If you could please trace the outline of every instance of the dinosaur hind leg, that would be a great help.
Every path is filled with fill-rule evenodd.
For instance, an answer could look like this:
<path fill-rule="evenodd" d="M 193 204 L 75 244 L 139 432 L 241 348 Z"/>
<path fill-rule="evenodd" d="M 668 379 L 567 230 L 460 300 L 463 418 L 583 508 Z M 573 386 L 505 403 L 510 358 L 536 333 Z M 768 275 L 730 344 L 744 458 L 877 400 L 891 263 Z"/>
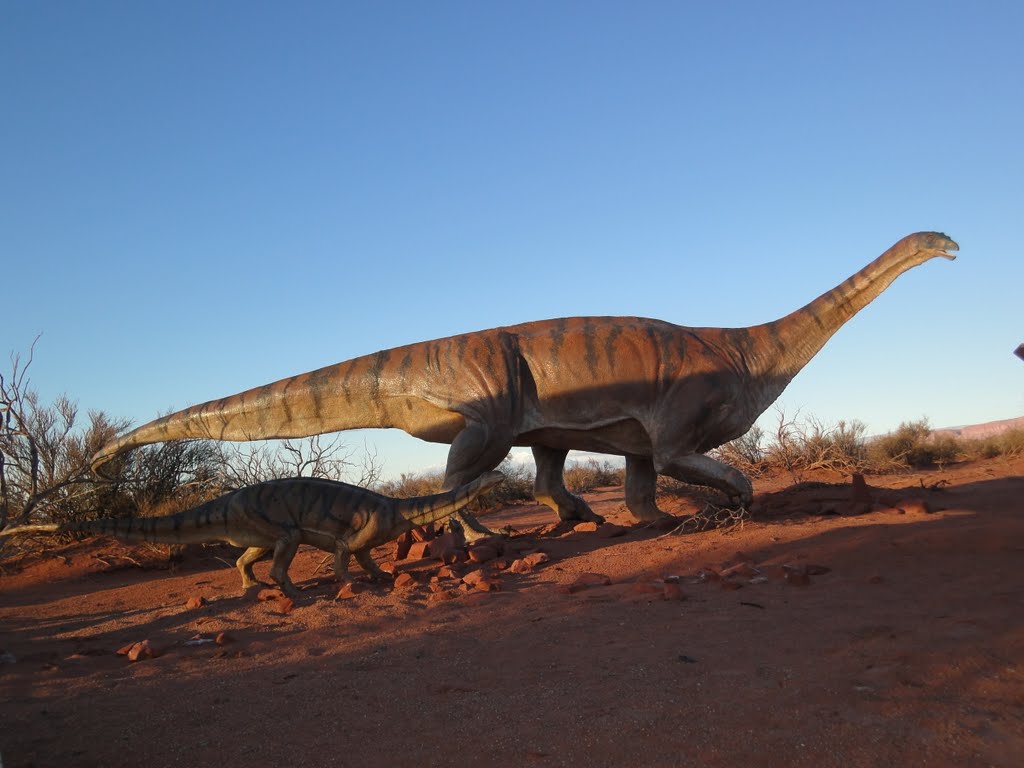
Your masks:
<path fill-rule="evenodd" d="M 298 591 L 288 575 L 288 569 L 297 551 L 300 541 L 299 531 L 295 530 L 278 539 L 275 545 L 270 575 L 273 581 L 277 583 L 285 593 L 290 596 L 298 595 Z"/>
<path fill-rule="evenodd" d="M 683 482 L 712 487 L 726 493 L 731 503 L 747 506 L 751 503 L 753 495 L 752 485 L 750 481 L 743 473 L 728 465 L 701 454 L 691 454 L 666 458 L 660 458 L 656 453 L 655 466 L 658 473 L 673 477 Z"/>
<path fill-rule="evenodd" d="M 657 476 L 652 459 L 645 457 L 626 455 L 625 498 L 626 506 L 637 519 L 643 521 L 655 520 L 667 515 L 657 507 L 656 499 L 657 483 Z"/>
<path fill-rule="evenodd" d="M 564 483 L 564 464 L 568 451 L 533 445 L 532 450 L 536 465 L 536 475 L 534 487 L 534 496 L 537 501 L 553 509 L 561 520 L 604 522 L 604 518 L 596 514 L 583 499 L 569 492 Z"/>
<path fill-rule="evenodd" d="M 448 457 L 443 490 L 450 490 L 466 484 L 498 466 L 507 455 L 512 446 L 511 435 L 495 435 L 493 430 L 487 426 L 478 422 L 467 422 L 466 426 L 456 437 L 451 446 Z M 462 524 L 467 539 L 472 540 L 496 534 L 478 522 L 475 517 L 460 509 L 452 518 Z"/>
<path fill-rule="evenodd" d="M 271 551 L 269 548 L 253 546 L 246 549 L 236 561 L 236 566 L 242 577 L 242 582 L 243 590 L 250 588 L 259 584 L 255 577 L 253 570 L 253 565 L 260 560 L 266 557 Z"/>

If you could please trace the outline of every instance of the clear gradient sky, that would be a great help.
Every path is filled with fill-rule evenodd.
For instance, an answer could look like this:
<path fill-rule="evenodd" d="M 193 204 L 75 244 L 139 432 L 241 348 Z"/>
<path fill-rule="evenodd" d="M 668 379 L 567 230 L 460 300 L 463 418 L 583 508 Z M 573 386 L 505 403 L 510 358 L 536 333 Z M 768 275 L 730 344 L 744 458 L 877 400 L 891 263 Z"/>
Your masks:
<path fill-rule="evenodd" d="M 46 399 L 64 391 L 89 408 L 144 422 L 159 414 L 383 348 L 506 324 L 567 315 L 644 315 L 687 325 L 749 325 L 785 315 L 846 278 L 908 232 L 944 230 L 962 245 L 956 262 L 934 261 L 908 273 L 838 333 L 783 394 L 781 405 L 825 420 L 860 418 L 873 434 L 923 416 L 942 427 L 1024 415 L 1024 365 L 1011 352 L 1024 338 L 1024 4 L 1017 2 L 388 2 L 384 3 L 138 2 L 39 3 L 15 0 L 0 7 L 0 277 L 3 287 L 1 351 L 26 351 L 39 333 L 32 381 Z M 447 451 L 394 432 L 371 431 L 347 439 L 375 444 L 389 474 L 441 465 Z"/>

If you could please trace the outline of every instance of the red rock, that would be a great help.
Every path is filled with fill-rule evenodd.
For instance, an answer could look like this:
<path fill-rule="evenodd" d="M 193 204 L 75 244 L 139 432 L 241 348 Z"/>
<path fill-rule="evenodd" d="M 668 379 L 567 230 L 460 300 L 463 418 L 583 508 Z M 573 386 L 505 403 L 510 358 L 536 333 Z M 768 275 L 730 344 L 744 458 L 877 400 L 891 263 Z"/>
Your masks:
<path fill-rule="evenodd" d="M 427 601 L 428 604 L 435 604 L 449 601 L 458 597 L 458 592 L 453 589 L 443 589 L 435 592 L 428 596 Z"/>
<path fill-rule="evenodd" d="M 484 579 L 488 578 L 486 573 L 482 570 L 474 570 L 465 574 L 462 578 L 462 582 L 471 586 Z"/>
<path fill-rule="evenodd" d="M 683 591 L 681 585 L 677 582 L 667 582 L 662 585 L 662 590 L 663 599 L 674 601 L 682 601 L 687 599 L 687 597 Z"/>
<path fill-rule="evenodd" d="M 422 559 L 428 557 L 429 548 L 431 543 L 429 542 L 414 542 L 410 547 L 408 555 L 409 558 L 415 560 Z"/>
<path fill-rule="evenodd" d="M 415 528 L 411 531 L 413 541 L 419 543 L 428 542 L 436 537 L 435 524 L 430 522 L 428 525 Z"/>
<path fill-rule="evenodd" d="M 469 556 L 466 550 L 460 547 L 461 548 L 451 548 L 444 551 L 441 556 L 441 560 L 446 564 L 450 565 L 468 562 Z"/>
<path fill-rule="evenodd" d="M 722 577 L 718 570 L 710 566 L 706 566 L 700 570 L 697 575 L 697 579 L 701 582 L 719 581 Z"/>
<path fill-rule="evenodd" d="M 231 635 L 225 632 L 221 632 L 216 635 L 215 640 L 215 644 L 219 646 L 223 646 L 235 642 L 235 638 Z"/>
<path fill-rule="evenodd" d="M 598 526 L 597 533 L 600 538 L 614 538 L 623 536 L 629 533 L 630 529 L 623 526 L 611 523 L 605 523 Z"/>
<path fill-rule="evenodd" d="M 396 562 L 390 561 L 379 565 L 381 570 L 388 574 L 394 575 L 398 571 L 398 566 Z"/>
<path fill-rule="evenodd" d="M 461 569 L 454 568 L 450 565 L 445 565 L 437 570 L 437 576 L 442 579 L 449 578 L 461 578 Z"/>
<path fill-rule="evenodd" d="M 749 562 L 740 562 L 721 571 L 720 575 L 723 579 L 732 576 L 738 576 L 748 578 L 752 578 L 761 575 L 762 571 Z"/>
<path fill-rule="evenodd" d="M 545 552 L 534 552 L 514 561 L 510 566 L 510 570 L 514 573 L 527 573 L 531 572 L 539 565 L 549 561 L 550 557 Z"/>
<path fill-rule="evenodd" d="M 204 597 L 200 596 L 193 596 L 186 602 L 185 606 L 186 610 L 192 610 L 197 609 L 205 605 L 206 601 Z"/>
<path fill-rule="evenodd" d="M 130 662 L 135 662 L 159 657 L 163 652 L 162 650 L 152 646 L 148 640 L 144 640 L 133 644 L 126 655 Z"/>
<path fill-rule="evenodd" d="M 499 554 L 498 550 L 494 547 L 488 544 L 478 545 L 471 546 L 468 552 L 470 562 L 483 563 L 496 559 Z"/>
<path fill-rule="evenodd" d="M 809 584 L 810 580 L 805 566 L 793 565 L 783 565 L 784 578 L 788 584 L 796 586 L 804 586 Z"/>
<path fill-rule="evenodd" d="M 269 588 L 264 588 L 259 591 L 257 595 L 257 599 L 262 602 L 273 601 L 283 599 L 285 596 L 283 592 L 279 589 Z"/>
<path fill-rule="evenodd" d="M 394 581 L 394 587 L 400 589 L 406 589 L 416 587 L 419 583 L 412 574 L 406 573 L 402 573 L 397 576 Z"/>
<path fill-rule="evenodd" d="M 932 514 L 933 510 L 929 504 L 924 498 L 908 498 L 897 502 L 894 506 L 902 510 L 907 514 Z"/>
<path fill-rule="evenodd" d="M 637 582 L 631 585 L 630 590 L 632 593 L 640 595 L 651 594 L 664 594 L 664 583 L 650 582 Z"/>
<path fill-rule="evenodd" d="M 449 550 L 459 549 L 465 545 L 465 538 L 461 534 L 447 533 L 431 540 L 427 549 L 427 553 L 429 557 L 442 558 L 445 552 Z"/>
<path fill-rule="evenodd" d="M 138 642 L 134 641 L 120 648 L 116 651 L 116 655 L 127 655 Z"/>
<path fill-rule="evenodd" d="M 604 574 L 592 573 L 582 573 L 577 577 L 575 581 L 564 588 L 570 595 L 589 588 L 603 586 L 608 586 L 612 583 L 610 577 Z"/>
<path fill-rule="evenodd" d="M 498 556 L 505 553 L 507 540 L 501 536 L 488 536 L 476 540 L 469 545 L 469 549 L 482 546 L 488 546 L 493 547 Z"/>
<path fill-rule="evenodd" d="M 286 615 L 291 613 L 294 608 L 294 600 L 290 598 L 286 597 L 277 601 L 276 605 L 280 613 Z"/>
<path fill-rule="evenodd" d="M 572 529 L 576 532 L 594 532 L 598 531 L 599 523 L 588 521 L 576 524 Z"/>
<path fill-rule="evenodd" d="M 364 591 L 365 587 L 362 583 L 350 581 L 348 581 L 340 587 L 335 599 L 350 599 L 355 597 L 360 593 Z"/>
<path fill-rule="evenodd" d="M 488 592 L 501 590 L 501 582 L 496 579 L 491 578 L 487 578 L 481 579 L 474 583 L 473 586 L 476 591 Z"/>
<path fill-rule="evenodd" d="M 861 473 L 853 473 L 851 480 L 852 486 L 851 497 L 851 501 L 856 504 L 867 503 L 869 506 L 873 500 L 869 487 Z"/>
<path fill-rule="evenodd" d="M 397 548 L 395 558 L 397 560 L 404 560 L 408 556 L 409 550 L 412 546 L 413 540 L 411 532 L 405 532 L 397 540 Z"/>

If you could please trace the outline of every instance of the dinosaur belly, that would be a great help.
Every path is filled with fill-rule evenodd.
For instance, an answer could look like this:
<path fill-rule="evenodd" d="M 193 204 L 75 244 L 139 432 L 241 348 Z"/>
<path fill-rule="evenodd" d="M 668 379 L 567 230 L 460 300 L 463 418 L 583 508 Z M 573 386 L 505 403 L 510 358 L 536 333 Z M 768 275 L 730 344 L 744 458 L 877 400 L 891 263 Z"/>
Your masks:
<path fill-rule="evenodd" d="M 627 455 L 650 456 L 652 452 L 651 441 L 645 429 L 635 420 L 629 419 L 613 423 L 590 428 L 556 427 L 549 427 L 532 430 L 518 435 L 515 440 L 515 445 L 520 446 L 541 445 L 555 449 L 587 451 L 617 455 Z"/>

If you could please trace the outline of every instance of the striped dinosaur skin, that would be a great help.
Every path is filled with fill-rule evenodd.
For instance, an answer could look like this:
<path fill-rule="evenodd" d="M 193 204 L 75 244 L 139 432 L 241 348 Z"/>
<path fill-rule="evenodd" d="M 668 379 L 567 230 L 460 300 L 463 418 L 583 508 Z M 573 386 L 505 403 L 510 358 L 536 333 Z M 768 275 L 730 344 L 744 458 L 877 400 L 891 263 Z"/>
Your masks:
<path fill-rule="evenodd" d="M 273 551 L 271 578 L 288 594 L 298 593 L 287 572 L 300 544 L 308 544 L 334 554 L 337 578 L 347 580 L 351 555 L 373 578 L 388 578 L 372 559 L 371 550 L 418 526 L 444 519 L 505 479 L 501 472 L 490 472 L 457 489 L 430 496 L 402 499 L 387 497 L 359 487 L 330 480 L 306 478 L 280 479 L 243 487 L 190 510 L 162 517 L 94 520 L 57 524 L 37 524 L 9 527 L 0 532 L 0 537 L 40 533 L 81 533 L 113 536 L 122 540 L 175 544 L 222 542 L 248 549 L 236 561 L 244 589 L 257 584 L 251 566 Z"/>
<path fill-rule="evenodd" d="M 643 521 L 662 515 L 655 503 L 657 474 L 720 489 L 741 504 L 751 500 L 752 486 L 743 474 L 702 454 L 745 433 L 832 335 L 902 273 L 937 256 L 953 259 L 957 244 L 941 233 L 923 232 L 907 236 L 859 272 L 804 307 L 776 321 L 747 328 L 696 328 L 636 317 L 579 317 L 540 321 L 476 332 L 381 351 L 189 408 L 145 424 L 106 445 L 93 457 L 94 470 L 129 448 L 179 438 L 206 438 L 235 441 L 306 436 L 356 428 L 393 427 L 428 441 L 450 444 L 444 487 L 454 487 L 497 465 L 513 446 L 531 446 L 537 465 L 535 496 L 565 519 L 601 521 L 583 501 L 566 490 L 562 474 L 569 448 L 620 455 L 626 458 L 626 506 Z"/>

